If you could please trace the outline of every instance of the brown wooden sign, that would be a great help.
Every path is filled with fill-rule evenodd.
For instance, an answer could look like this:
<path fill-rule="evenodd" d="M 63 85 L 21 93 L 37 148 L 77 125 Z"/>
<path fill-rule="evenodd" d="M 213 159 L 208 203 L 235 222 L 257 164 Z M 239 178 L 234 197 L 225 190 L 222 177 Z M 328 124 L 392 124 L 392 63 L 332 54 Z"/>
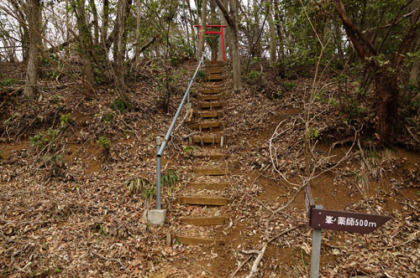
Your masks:
<path fill-rule="evenodd" d="M 370 233 L 377 229 L 391 219 L 391 217 L 378 215 L 359 213 L 343 211 L 338 211 L 321 209 L 317 208 L 311 208 L 310 225 L 311 227 L 318 230 L 325 229 L 358 233 Z"/>

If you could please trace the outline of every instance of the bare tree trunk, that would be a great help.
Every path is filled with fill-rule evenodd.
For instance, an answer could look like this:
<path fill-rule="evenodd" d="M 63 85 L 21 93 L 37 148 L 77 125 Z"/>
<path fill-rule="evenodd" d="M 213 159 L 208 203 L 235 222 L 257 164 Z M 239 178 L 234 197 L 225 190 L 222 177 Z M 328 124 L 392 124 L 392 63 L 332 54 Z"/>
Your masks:
<path fill-rule="evenodd" d="M 211 39 L 210 43 L 211 53 L 211 59 L 212 61 L 216 61 L 218 56 L 218 42 L 217 37 L 212 36 Z M 210 0 L 211 21 L 211 24 L 215 24 L 217 19 L 216 14 L 216 7 L 215 0 Z"/>
<path fill-rule="evenodd" d="M 194 44 L 196 38 L 195 31 L 195 27 L 193 26 L 195 22 L 195 18 L 192 11 L 190 3 L 190 1 L 189 0 L 185 2 L 187 2 L 189 12 L 190 20 L 192 35 L 192 40 Z M 194 45 L 193 50 L 194 48 L 194 54 L 196 53 L 195 50 L 196 49 Z"/>
<path fill-rule="evenodd" d="M 403 55 L 407 53 L 411 48 L 417 36 L 420 23 L 420 12 L 418 9 L 413 15 L 412 22 L 404 35 L 396 51 L 394 52 L 389 64 L 383 65 L 378 64 L 374 59 L 367 59 L 380 54 L 373 44 L 353 23 L 348 16 L 342 0 L 336 0 L 336 8 L 344 26 L 347 34 L 361 59 L 367 61 L 367 65 L 375 74 L 374 78 L 375 82 L 376 108 L 377 123 L 376 126 L 376 133 L 381 144 L 389 144 L 392 140 L 394 135 L 393 130 L 397 125 L 397 114 L 399 102 L 399 94 L 398 79 L 400 67 L 403 61 Z"/>
<path fill-rule="evenodd" d="M 104 0 L 103 7 L 102 23 L 101 34 L 101 45 L 105 45 L 106 43 L 107 38 L 108 34 L 107 35 L 108 31 L 109 15 L 109 0 Z"/>
<path fill-rule="evenodd" d="M 141 17 L 141 8 L 142 0 L 137 0 L 137 10 L 136 15 L 137 13 L 136 24 L 136 37 L 135 64 L 135 68 L 139 68 L 138 67 L 140 63 L 140 47 L 141 49 L 140 43 L 140 39 Z"/>
<path fill-rule="evenodd" d="M 413 63 L 410 73 L 409 81 L 416 86 L 420 85 L 419 84 L 420 66 L 420 61 L 418 57 L 416 57 Z M 418 33 L 415 40 L 416 42 L 414 48 L 412 52 L 414 53 L 419 50 L 420 46 L 420 36 Z M 411 3 L 410 8 L 412 10 L 414 10 L 419 7 L 420 3 L 420 0 L 415 0 Z M 414 21 L 416 17 L 412 16 L 412 21 Z"/>
<path fill-rule="evenodd" d="M 234 88 L 233 88 L 235 92 L 240 92 L 242 88 L 241 87 L 241 69 L 239 43 L 239 34 L 238 19 L 237 0 L 230 0 L 230 11 L 228 11 L 226 7 L 221 0 L 216 0 L 216 2 L 223 14 L 228 25 L 230 30 L 230 34 L 232 54 L 231 61 L 232 59 L 233 77 L 233 84 Z"/>
<path fill-rule="evenodd" d="M 268 4 L 269 5 L 271 5 L 268 7 L 269 11 L 268 19 L 269 23 L 270 41 L 270 64 L 273 65 L 276 61 L 277 42 L 276 37 L 274 22 L 273 13 L 273 8 L 270 0 Z"/>
<path fill-rule="evenodd" d="M 99 30 L 98 15 L 96 5 L 94 0 L 89 0 L 89 3 L 93 17 L 92 26 L 93 24 L 94 32 L 94 44 L 95 46 L 99 45 Z"/>
<path fill-rule="evenodd" d="M 205 37 L 206 28 L 207 4 L 207 0 L 203 0 L 202 3 L 201 23 L 201 25 L 200 36 L 198 52 L 198 56 L 197 58 L 199 59 L 203 56 Z"/>
<path fill-rule="evenodd" d="M 24 92 L 24 96 L 31 97 L 35 96 L 37 88 L 37 82 L 39 67 L 39 63 L 41 51 L 40 50 L 42 46 L 41 32 L 42 24 L 42 9 L 40 0 L 28 0 L 26 6 L 26 14 L 29 26 L 29 52 L 27 68 L 26 77 L 26 82 Z"/>
<path fill-rule="evenodd" d="M 71 4 L 75 13 L 78 30 L 78 37 L 80 45 L 79 48 L 79 52 L 83 63 L 83 67 L 82 71 L 83 75 L 86 80 L 84 80 L 84 92 L 87 97 L 91 97 L 91 95 L 95 93 L 94 86 L 93 88 L 95 82 L 92 65 L 92 58 L 90 55 L 89 51 L 92 51 L 93 44 L 92 40 L 92 36 L 89 28 L 86 21 L 86 17 L 85 2 L 81 1 L 72 0 Z"/>
<path fill-rule="evenodd" d="M 124 65 L 126 46 L 125 42 L 127 33 L 125 29 L 126 23 L 130 9 L 131 4 L 131 0 L 122 0 L 118 2 L 116 24 L 118 27 L 114 48 L 115 68 L 115 83 L 116 89 L 122 100 L 128 105 L 130 105 L 129 99 L 126 93 L 127 89 L 124 78 L 125 74 L 125 70 Z"/>
<path fill-rule="evenodd" d="M 230 0 L 232 18 L 233 22 L 231 29 L 231 35 L 232 57 L 233 79 L 234 91 L 237 93 L 241 91 L 241 66 L 240 55 L 239 38 L 238 15 L 237 4 L 237 0 Z"/>
<path fill-rule="evenodd" d="M 229 40 L 229 29 L 223 28 L 223 36 L 224 46 L 222 45 L 222 38 L 220 35 L 219 38 L 218 55 L 218 59 L 219 61 L 223 61 L 223 50 L 224 52 L 227 48 Z M 227 27 L 227 23 L 223 15 L 223 13 L 219 8 L 219 16 L 221 20 L 221 25 L 226 25 Z M 227 1 L 225 0 L 224 1 L 223 5 L 227 6 Z M 224 50 L 223 47 L 225 48 Z"/>

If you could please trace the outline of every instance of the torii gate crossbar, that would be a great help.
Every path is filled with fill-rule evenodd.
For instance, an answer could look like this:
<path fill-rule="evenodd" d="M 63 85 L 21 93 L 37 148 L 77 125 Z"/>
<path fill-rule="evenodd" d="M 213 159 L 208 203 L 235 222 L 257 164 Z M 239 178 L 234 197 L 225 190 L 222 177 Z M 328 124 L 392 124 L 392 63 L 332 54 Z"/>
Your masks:
<path fill-rule="evenodd" d="M 223 57 L 223 61 L 225 61 L 225 55 L 224 36 L 224 29 L 222 28 L 228 27 L 225 25 L 206 25 L 206 30 L 205 34 L 210 34 L 221 35 L 222 49 Z M 199 29 L 198 46 L 200 45 L 201 33 L 202 25 L 194 25 L 194 27 L 198 27 Z M 219 31 L 207 31 L 207 28 L 219 28 Z"/>

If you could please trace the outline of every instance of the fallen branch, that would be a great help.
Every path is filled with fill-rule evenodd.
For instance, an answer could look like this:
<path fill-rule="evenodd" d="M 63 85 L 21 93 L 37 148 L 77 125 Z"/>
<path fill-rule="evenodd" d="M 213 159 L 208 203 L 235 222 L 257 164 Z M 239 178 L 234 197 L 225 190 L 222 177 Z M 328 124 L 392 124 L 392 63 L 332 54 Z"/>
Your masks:
<path fill-rule="evenodd" d="M 291 228 L 285 231 L 284 231 L 268 240 L 267 242 L 263 243 L 263 246 L 260 251 L 252 250 L 243 250 L 240 252 L 244 253 L 253 254 L 258 253 L 258 255 L 254 262 L 250 272 L 246 277 L 246 278 L 250 278 L 254 277 L 258 270 L 258 266 L 262 259 L 267 248 L 270 243 L 279 238 L 279 237 L 299 228 L 303 226 L 305 224 L 301 224 L 299 225 Z"/>
<path fill-rule="evenodd" d="M 241 263 L 238 267 L 230 276 L 231 277 L 235 277 L 236 275 L 239 271 L 252 257 L 252 255 L 249 255 L 251 256 L 247 256 L 249 257 Z"/>

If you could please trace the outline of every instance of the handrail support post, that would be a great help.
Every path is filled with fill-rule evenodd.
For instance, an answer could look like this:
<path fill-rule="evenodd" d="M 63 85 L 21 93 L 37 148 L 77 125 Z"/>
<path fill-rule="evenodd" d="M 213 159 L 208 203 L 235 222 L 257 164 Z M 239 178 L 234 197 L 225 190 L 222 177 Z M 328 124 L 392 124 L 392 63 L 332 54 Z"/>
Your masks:
<path fill-rule="evenodd" d="M 156 139 L 157 158 L 156 178 L 157 192 L 156 191 L 157 200 L 157 209 L 161 209 L 161 155 L 160 157 L 159 152 L 162 142 L 162 140 L 160 136 L 159 135 Z"/>

